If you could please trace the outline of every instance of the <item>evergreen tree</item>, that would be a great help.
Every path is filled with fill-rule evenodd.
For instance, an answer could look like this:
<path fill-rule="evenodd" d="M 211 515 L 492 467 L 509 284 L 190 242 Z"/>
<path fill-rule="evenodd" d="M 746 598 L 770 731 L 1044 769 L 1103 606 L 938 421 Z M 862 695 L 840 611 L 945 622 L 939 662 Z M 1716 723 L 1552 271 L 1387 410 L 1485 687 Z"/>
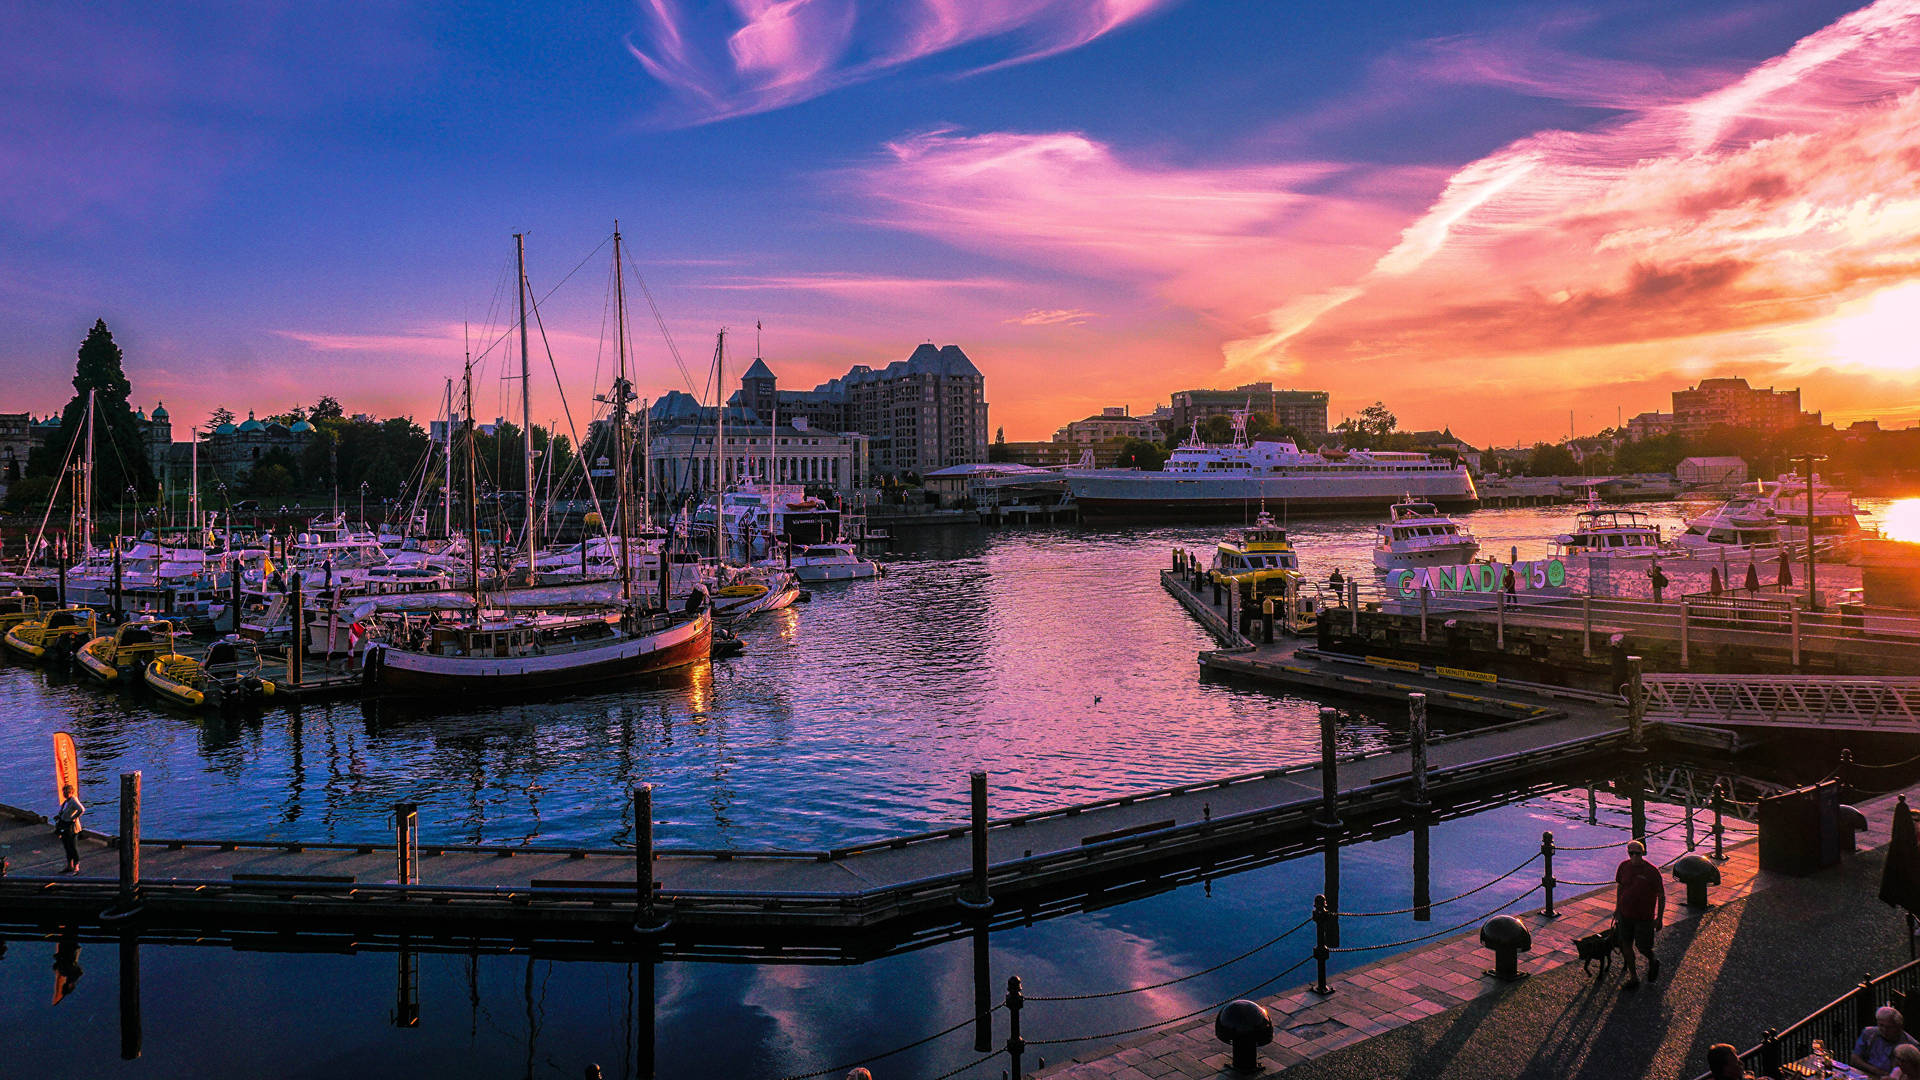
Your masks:
<path fill-rule="evenodd" d="M 71 448 L 76 464 L 86 451 L 73 445 L 85 436 L 89 391 L 94 396 L 95 507 L 104 508 L 125 500 L 127 488 L 132 488 L 141 500 L 154 498 L 157 488 L 146 453 L 144 432 L 129 403 L 131 387 L 122 367 L 123 356 L 103 320 L 97 320 L 78 350 L 74 384 L 76 393 L 63 410 L 60 437 L 30 458 L 29 473 L 46 476 L 56 475 Z"/>

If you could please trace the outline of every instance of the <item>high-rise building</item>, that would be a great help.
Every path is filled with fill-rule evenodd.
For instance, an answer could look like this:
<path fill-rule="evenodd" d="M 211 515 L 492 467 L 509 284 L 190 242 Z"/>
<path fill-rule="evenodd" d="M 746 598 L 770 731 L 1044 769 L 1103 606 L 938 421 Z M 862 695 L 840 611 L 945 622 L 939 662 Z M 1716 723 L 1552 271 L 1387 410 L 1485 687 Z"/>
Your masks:
<path fill-rule="evenodd" d="M 755 418 L 765 423 L 776 406 L 784 423 L 788 417 L 802 418 L 814 430 L 855 432 L 868 437 L 874 473 L 922 473 L 951 465 L 986 461 L 989 432 L 983 375 L 958 346 L 937 347 L 925 342 L 906 359 L 879 369 L 856 365 L 847 374 L 808 391 L 779 390 L 772 369 L 758 358 L 742 377 L 742 388 L 729 399 L 729 404 L 750 410 Z"/>
<path fill-rule="evenodd" d="M 1177 392 L 1172 395 L 1170 437 L 1181 440 L 1193 425 L 1216 415 L 1225 416 L 1243 410 L 1270 415 L 1278 426 L 1292 428 L 1310 439 L 1327 435 L 1329 395 L 1325 390 L 1275 390 L 1270 381 L 1243 385 L 1229 390 L 1196 389 Z"/>
<path fill-rule="evenodd" d="M 1772 388 L 1752 388 L 1743 377 L 1703 379 L 1695 388 L 1673 392 L 1673 432 L 1685 436 L 1700 436 L 1717 425 L 1767 433 L 1779 432 L 1802 424 L 1820 424 L 1820 414 L 1801 412 L 1799 388 L 1777 391 Z"/>

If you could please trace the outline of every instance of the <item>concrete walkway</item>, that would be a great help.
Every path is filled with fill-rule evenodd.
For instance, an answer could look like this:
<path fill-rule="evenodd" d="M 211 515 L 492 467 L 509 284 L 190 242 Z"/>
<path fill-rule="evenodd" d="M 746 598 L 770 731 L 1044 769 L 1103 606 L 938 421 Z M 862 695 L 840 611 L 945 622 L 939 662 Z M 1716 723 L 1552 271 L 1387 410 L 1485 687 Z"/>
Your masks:
<path fill-rule="evenodd" d="M 1436 1080 L 1685 1078 L 1704 1070 L 1705 1047 L 1724 1040 L 1744 1048 L 1758 1041 L 1763 1028 L 1791 1023 L 1848 990 L 1867 972 L 1878 973 L 1908 961 L 1905 920 L 1875 897 L 1893 805 L 1891 795 L 1862 804 L 1871 822 L 1859 853 L 1838 867 L 1803 879 L 1758 871 L 1755 843 L 1734 847 L 1704 915 L 1685 908 L 1683 889 L 1668 878 L 1669 919 L 1656 948 L 1666 967 L 1659 981 L 1625 993 L 1617 957 L 1607 977 L 1583 973 L 1570 942 L 1610 921 L 1611 887 L 1560 903 L 1561 918 L 1548 920 L 1535 911 L 1521 917 L 1533 932 L 1534 950 L 1521 956 L 1522 983 L 1505 984 L 1482 975 L 1492 960 L 1471 929 L 1429 947 L 1348 972 L 1331 981 L 1337 993 L 1325 999 L 1302 988 L 1262 1001 L 1275 1015 L 1276 1041 L 1262 1052 L 1264 1069 L 1307 1080 L 1396 1077 Z M 1058 1080 L 1155 1080 L 1160 1077 L 1235 1077 L 1208 1017 L 1125 1044 L 1087 1052 L 1038 1074 Z"/>

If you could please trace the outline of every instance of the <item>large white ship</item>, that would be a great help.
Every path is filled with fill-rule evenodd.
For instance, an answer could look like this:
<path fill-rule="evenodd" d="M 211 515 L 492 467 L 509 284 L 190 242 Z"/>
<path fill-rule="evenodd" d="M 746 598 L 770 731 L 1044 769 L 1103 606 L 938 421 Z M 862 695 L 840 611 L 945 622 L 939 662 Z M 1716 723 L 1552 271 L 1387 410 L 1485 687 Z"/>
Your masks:
<path fill-rule="evenodd" d="M 1209 446 L 1192 439 L 1172 453 L 1161 472 L 1126 469 L 1067 469 L 1062 474 L 1084 519 L 1213 519 L 1249 516 L 1263 507 L 1283 516 L 1377 513 L 1408 499 L 1434 504 L 1440 510 L 1471 510 L 1479 503 L 1475 486 L 1465 466 L 1446 462 L 1421 453 L 1357 450 L 1333 457 L 1300 449 L 1291 441 L 1246 441 L 1243 417 L 1235 417 L 1235 440 L 1228 446 Z"/>

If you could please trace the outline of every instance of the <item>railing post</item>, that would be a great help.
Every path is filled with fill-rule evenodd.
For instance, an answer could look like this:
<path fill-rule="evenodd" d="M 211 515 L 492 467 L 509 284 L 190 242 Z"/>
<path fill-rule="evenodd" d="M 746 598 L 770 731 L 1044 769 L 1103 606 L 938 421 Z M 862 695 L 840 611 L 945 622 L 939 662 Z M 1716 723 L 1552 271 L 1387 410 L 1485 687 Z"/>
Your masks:
<path fill-rule="evenodd" d="M 1021 1057 L 1026 1045 L 1022 1036 L 1021 1017 L 1024 999 L 1021 981 L 1018 976 L 1009 976 L 1005 1003 L 1009 1011 L 1009 1033 L 1006 1043 L 1006 1051 L 1009 1057 L 1010 1075 L 1014 1077 L 1022 1077 Z"/>
<path fill-rule="evenodd" d="M 1593 657 L 1592 644 L 1592 622 L 1591 593 L 1589 592 L 1581 596 L 1582 624 L 1583 628 L 1582 641 L 1582 653 L 1584 659 Z"/>
<path fill-rule="evenodd" d="M 1760 1049 L 1760 1072 L 1763 1077 L 1776 1078 L 1781 1074 L 1782 1058 L 1777 1029 L 1768 1028 L 1763 1033 Z"/>
<path fill-rule="evenodd" d="M 1328 943 L 1330 935 L 1329 925 L 1335 916 L 1329 907 L 1326 896 L 1322 894 L 1315 896 L 1313 904 L 1313 918 L 1316 929 L 1316 943 L 1312 952 L 1316 963 L 1316 981 L 1310 989 L 1317 994 L 1328 997 L 1334 990 L 1327 984 L 1327 967 L 1330 950 Z"/>
<path fill-rule="evenodd" d="M 402 886 L 417 884 L 417 866 L 418 803 L 398 802 L 393 807 L 396 835 L 396 882 Z"/>
<path fill-rule="evenodd" d="M 1496 586 L 1496 600 L 1495 604 L 1496 616 L 1496 648 L 1504 653 L 1504 637 L 1506 602 L 1506 595 L 1503 588 Z"/>
<path fill-rule="evenodd" d="M 1877 1007 L 1870 974 L 1863 974 L 1862 980 L 1854 988 L 1853 994 L 1856 1016 L 1853 1029 L 1860 1030 L 1875 1024 Z"/>
<path fill-rule="evenodd" d="M 1350 635 L 1358 636 L 1359 586 L 1357 577 L 1348 582 Z"/>
<path fill-rule="evenodd" d="M 1409 693 L 1410 722 L 1409 733 L 1410 795 L 1407 803 L 1417 809 L 1429 806 L 1427 741 L 1428 729 L 1427 702 L 1426 695 L 1421 692 Z"/>
<path fill-rule="evenodd" d="M 1212 605 L 1216 607 L 1220 606 L 1222 602 L 1222 587 L 1219 580 L 1215 579 L 1212 583 Z"/>
<path fill-rule="evenodd" d="M 135 902 L 139 889 L 141 870 L 140 852 L 141 830 L 142 774 L 139 770 L 121 773 L 120 782 L 119 883 L 119 902 L 123 909 Z"/>
<path fill-rule="evenodd" d="M 1725 861 L 1724 846 L 1724 828 L 1723 817 L 1727 793 L 1725 780 L 1716 780 L 1712 794 L 1712 807 L 1713 823 L 1712 828 L 1714 847 L 1712 858 L 1716 861 Z"/>
<path fill-rule="evenodd" d="M 1628 680 L 1626 688 L 1628 700 L 1628 710 L 1629 752 L 1642 753 L 1646 752 L 1644 726 L 1646 704 L 1643 677 L 1643 659 L 1637 656 L 1628 656 L 1627 661 Z"/>
<path fill-rule="evenodd" d="M 1321 744 L 1322 808 L 1316 824 L 1326 829 L 1338 829 L 1342 823 L 1338 815 L 1338 777 L 1335 756 L 1335 736 L 1334 725 L 1338 714 L 1335 709 L 1324 707 L 1319 710 Z"/>
<path fill-rule="evenodd" d="M 1430 640 L 1429 623 L 1430 587 L 1424 584 L 1419 588 L 1420 638 L 1423 645 L 1428 644 Z"/>
<path fill-rule="evenodd" d="M 972 878 L 968 888 L 958 900 L 963 907 L 976 910 L 988 908 L 992 903 L 988 882 L 988 852 L 987 773 L 976 769 L 970 775 L 971 822 L 970 831 L 972 867 Z"/>
<path fill-rule="evenodd" d="M 1802 629 L 1801 612 L 1798 607 L 1793 607 L 1790 611 L 1791 656 L 1792 665 L 1796 670 L 1802 666 Z"/>
<path fill-rule="evenodd" d="M 1553 871 L 1554 843 L 1552 831 L 1543 831 L 1540 851 L 1543 858 L 1543 872 L 1541 881 L 1544 892 L 1544 905 L 1541 911 L 1542 917 L 1555 918 L 1558 914 L 1554 906 L 1554 890 L 1556 882 Z"/>
<path fill-rule="evenodd" d="M 1680 605 L 1679 641 L 1680 647 L 1680 667 L 1684 670 L 1690 669 L 1690 618 L 1689 614 L 1690 606 L 1687 600 L 1683 595 Z"/>

